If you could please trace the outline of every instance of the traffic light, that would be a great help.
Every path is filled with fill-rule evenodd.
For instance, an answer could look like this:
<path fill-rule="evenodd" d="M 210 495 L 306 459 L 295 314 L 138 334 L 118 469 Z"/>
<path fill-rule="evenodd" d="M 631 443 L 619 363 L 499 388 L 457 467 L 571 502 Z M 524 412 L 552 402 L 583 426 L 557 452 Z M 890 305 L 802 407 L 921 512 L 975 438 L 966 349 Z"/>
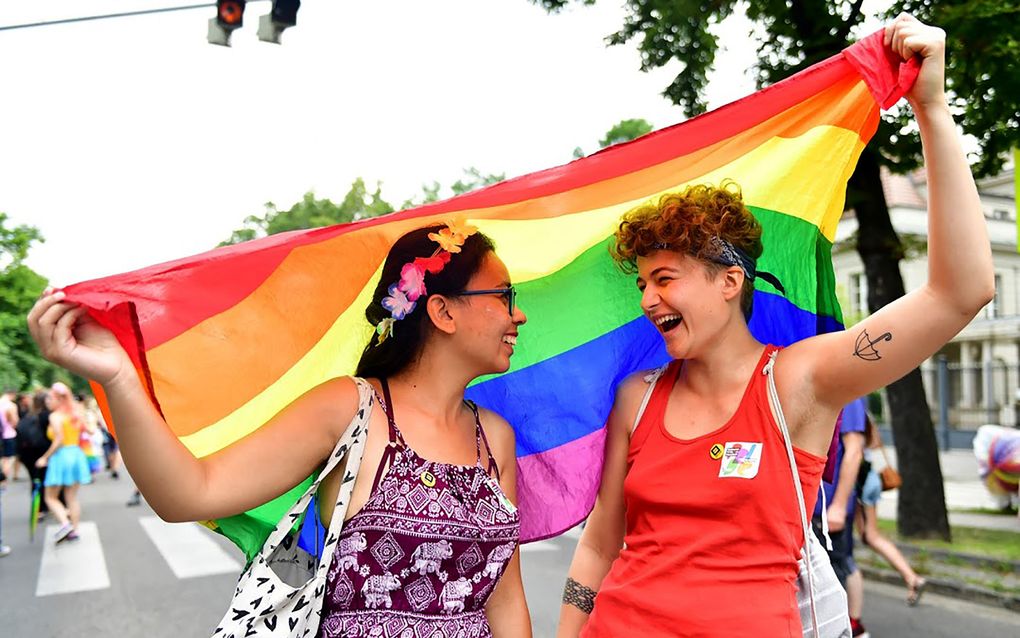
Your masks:
<path fill-rule="evenodd" d="M 269 14 L 261 16 L 257 35 L 260 40 L 279 44 L 282 32 L 287 28 L 296 25 L 297 12 L 300 6 L 300 0 L 273 0 L 272 8 Z"/>
<path fill-rule="evenodd" d="M 245 8 L 246 0 L 217 0 L 217 21 L 220 26 L 227 30 L 233 30 L 243 26 L 243 15 Z"/>
<path fill-rule="evenodd" d="M 243 16 L 247 0 L 217 0 L 217 16 L 209 20 L 208 43 L 226 46 L 230 46 L 230 38 L 233 31 L 243 26 Z"/>

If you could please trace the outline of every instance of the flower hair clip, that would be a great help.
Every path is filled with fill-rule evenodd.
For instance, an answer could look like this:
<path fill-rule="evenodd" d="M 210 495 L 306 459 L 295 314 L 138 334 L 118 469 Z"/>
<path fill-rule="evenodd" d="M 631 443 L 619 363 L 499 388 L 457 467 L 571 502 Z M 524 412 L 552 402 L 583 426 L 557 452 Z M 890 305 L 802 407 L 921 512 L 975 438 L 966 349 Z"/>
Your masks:
<path fill-rule="evenodd" d="M 439 245 L 429 257 L 419 257 L 401 267 L 400 279 L 389 286 L 387 295 L 381 303 L 391 316 L 383 319 L 376 327 L 379 344 L 392 336 L 395 322 L 403 319 L 416 309 L 418 300 L 427 296 L 425 281 L 425 274 L 438 274 L 448 264 L 453 253 L 459 253 L 466 239 L 477 232 L 478 228 L 460 220 L 449 220 L 445 228 L 436 233 L 429 233 L 427 237 Z"/>

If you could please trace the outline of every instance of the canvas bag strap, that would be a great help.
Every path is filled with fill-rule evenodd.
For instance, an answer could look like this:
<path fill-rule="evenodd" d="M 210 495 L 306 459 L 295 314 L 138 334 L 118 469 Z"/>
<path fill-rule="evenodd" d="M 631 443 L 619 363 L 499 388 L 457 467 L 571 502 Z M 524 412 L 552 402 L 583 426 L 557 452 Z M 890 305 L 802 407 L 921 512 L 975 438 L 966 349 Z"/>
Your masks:
<path fill-rule="evenodd" d="M 361 464 L 374 397 L 374 391 L 368 383 L 361 378 L 353 377 L 358 386 L 360 399 L 359 414 L 362 414 L 363 432 L 360 436 L 356 435 L 347 454 L 347 461 L 333 510 L 325 543 L 326 551 L 322 552 L 317 569 L 317 573 L 323 573 L 328 570 L 335 552 L 330 550 L 336 542 L 345 521 L 355 483 Z M 339 449 L 334 449 L 334 457 L 338 460 L 344 456 Z M 325 476 L 325 471 L 319 476 Z"/>
<path fill-rule="evenodd" d="M 302 496 L 281 519 L 260 551 L 260 555 L 268 556 L 276 549 L 306 509 L 312 496 L 317 490 L 322 480 L 351 452 L 351 462 L 348 467 L 356 476 L 357 468 L 360 464 L 364 442 L 367 437 L 367 429 L 373 403 L 373 392 L 366 382 L 358 378 L 354 378 L 359 392 L 359 404 L 358 411 L 333 449 L 325 466 Z M 342 522 L 344 515 L 337 517 L 334 512 L 330 527 L 331 535 L 339 518 Z M 344 487 L 353 486 L 353 480 L 342 485 L 338 495 L 338 503 L 344 493 Z"/>
<path fill-rule="evenodd" d="M 814 595 L 814 579 L 812 570 L 811 551 L 811 545 L 807 535 L 813 533 L 810 528 L 807 517 L 802 488 L 799 479 L 799 475 L 788 428 L 779 398 L 775 383 L 773 370 L 778 350 L 774 350 L 769 356 L 769 360 L 763 368 L 763 372 L 767 377 L 768 395 L 777 420 L 783 435 L 789 462 L 791 468 L 804 536 L 804 543 L 805 563 L 808 579 L 808 590 L 814 637 L 819 638 L 818 623 Z"/>
<path fill-rule="evenodd" d="M 631 430 L 631 435 L 635 431 L 646 409 L 658 380 L 666 370 L 668 366 L 668 364 L 647 373 L 644 378 L 645 382 L 649 384 L 639 408 L 636 414 Z"/>

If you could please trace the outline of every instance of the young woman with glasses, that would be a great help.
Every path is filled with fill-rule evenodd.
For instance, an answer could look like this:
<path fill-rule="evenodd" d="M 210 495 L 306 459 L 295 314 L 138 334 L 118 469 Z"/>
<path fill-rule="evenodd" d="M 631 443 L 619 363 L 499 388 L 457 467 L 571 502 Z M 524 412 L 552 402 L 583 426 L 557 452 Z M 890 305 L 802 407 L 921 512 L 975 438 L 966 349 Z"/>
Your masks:
<path fill-rule="evenodd" d="M 198 461 L 177 439 L 148 400 L 131 363 L 112 335 L 58 293 L 47 292 L 29 314 L 30 330 L 47 359 L 103 384 L 115 422 L 124 461 L 148 503 L 168 522 L 219 519 L 245 511 L 285 492 L 321 467 L 359 408 L 359 384 L 367 380 L 376 396 L 363 457 L 328 580 L 320 630 L 326 638 L 365 636 L 382 626 L 407 625 L 413 635 L 525 637 L 532 635 L 519 567 L 514 432 L 500 416 L 464 400 L 466 385 L 479 376 L 507 371 L 525 314 L 515 306 L 515 293 L 506 267 L 495 253 L 491 240 L 471 227 L 455 224 L 413 230 L 397 240 L 388 255 L 366 317 L 377 330 L 363 352 L 355 376 L 330 380 L 304 394 L 246 439 Z M 319 487 L 320 516 L 328 527 L 343 471 L 343 463 Z"/>

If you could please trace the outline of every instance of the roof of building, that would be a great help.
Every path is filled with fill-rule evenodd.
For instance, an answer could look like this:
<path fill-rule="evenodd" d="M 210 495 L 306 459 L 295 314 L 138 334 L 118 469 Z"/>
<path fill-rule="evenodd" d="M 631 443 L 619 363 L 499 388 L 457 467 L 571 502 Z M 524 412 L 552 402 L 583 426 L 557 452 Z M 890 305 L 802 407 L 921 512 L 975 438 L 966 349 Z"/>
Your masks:
<path fill-rule="evenodd" d="M 923 168 L 907 174 L 894 174 L 887 168 L 883 166 L 880 174 L 887 205 L 890 209 L 898 207 L 926 209 L 927 204 L 920 187 L 926 182 L 926 176 Z"/>

